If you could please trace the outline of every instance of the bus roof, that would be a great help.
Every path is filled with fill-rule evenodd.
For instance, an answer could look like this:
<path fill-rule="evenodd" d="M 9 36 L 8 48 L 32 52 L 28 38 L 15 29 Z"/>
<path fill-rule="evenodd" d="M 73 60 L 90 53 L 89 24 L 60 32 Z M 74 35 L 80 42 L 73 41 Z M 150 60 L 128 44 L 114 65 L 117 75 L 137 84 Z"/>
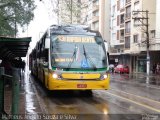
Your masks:
<path fill-rule="evenodd" d="M 52 25 L 50 28 L 50 30 L 51 34 L 55 34 L 70 35 L 86 35 L 97 36 L 101 36 L 100 33 L 101 32 L 91 30 L 90 28 L 84 25 Z"/>

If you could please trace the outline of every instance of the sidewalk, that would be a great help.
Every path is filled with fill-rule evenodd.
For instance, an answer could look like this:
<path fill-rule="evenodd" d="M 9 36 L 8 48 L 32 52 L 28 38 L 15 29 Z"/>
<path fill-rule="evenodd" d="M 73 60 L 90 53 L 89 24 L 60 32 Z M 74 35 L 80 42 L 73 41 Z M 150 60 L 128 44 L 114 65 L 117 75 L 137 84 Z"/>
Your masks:
<path fill-rule="evenodd" d="M 41 110 L 40 104 L 37 97 L 36 98 L 36 93 L 33 87 L 33 84 L 32 86 L 29 78 L 29 74 L 28 77 L 26 73 L 23 73 L 22 77 L 20 81 L 20 85 L 19 100 L 19 114 L 23 115 L 28 114 L 39 114 L 43 113 L 42 108 Z M 12 102 L 12 88 L 10 84 L 9 86 L 5 86 L 4 97 L 4 108 L 5 112 L 9 115 L 11 115 L 11 110 L 12 106 L 11 108 Z M 27 89 L 28 88 L 30 89 Z"/>

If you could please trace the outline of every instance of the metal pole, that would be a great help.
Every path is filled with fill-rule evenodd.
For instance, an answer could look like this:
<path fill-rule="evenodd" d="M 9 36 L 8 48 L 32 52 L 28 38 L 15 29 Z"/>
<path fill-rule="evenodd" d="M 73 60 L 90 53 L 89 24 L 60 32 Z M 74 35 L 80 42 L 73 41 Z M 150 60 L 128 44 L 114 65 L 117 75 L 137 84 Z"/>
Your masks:
<path fill-rule="evenodd" d="M 143 10 L 141 11 L 133 11 L 133 13 L 137 13 L 141 12 L 142 13 L 146 13 L 146 17 L 141 16 L 143 17 L 136 17 L 132 19 L 142 20 L 142 26 L 145 26 L 146 27 L 146 31 L 145 32 L 147 37 L 146 40 L 147 45 L 146 46 L 146 72 L 149 77 L 150 71 L 150 59 L 149 46 L 150 42 L 149 44 L 149 26 L 148 19 L 149 19 L 148 15 L 149 11 L 148 10 L 144 11 Z M 146 20 L 146 24 L 143 23 L 143 20 Z"/>
<path fill-rule="evenodd" d="M 4 73 L 4 67 L 0 67 L 0 113 L 1 115 L 4 111 L 4 81 L 3 77 Z"/>
<path fill-rule="evenodd" d="M 12 69 L 13 75 L 12 84 L 13 82 L 12 87 L 12 115 L 14 115 L 18 114 L 19 104 L 19 87 L 20 73 L 20 69 L 14 68 Z M 12 119 L 15 120 L 17 119 Z"/>
<path fill-rule="evenodd" d="M 16 16 L 15 19 L 15 39 L 16 37 L 17 31 L 16 33 L 17 28 L 16 21 Z"/>
<path fill-rule="evenodd" d="M 73 4 L 73 0 L 71 0 L 71 25 L 72 23 L 72 12 Z"/>
<path fill-rule="evenodd" d="M 60 7 L 59 3 L 60 4 L 59 0 L 58 1 L 58 12 L 57 10 L 58 14 L 58 26 L 59 24 L 59 20 L 60 16 L 59 18 L 60 14 L 59 11 L 60 13 L 60 9 L 59 5 Z"/>
<path fill-rule="evenodd" d="M 16 6 L 14 4 L 14 11 L 15 19 L 14 17 L 15 22 L 14 20 L 15 24 L 15 39 L 17 34 L 17 30 L 16 19 Z"/>
<path fill-rule="evenodd" d="M 150 60 L 149 47 L 149 31 L 148 26 L 149 28 L 148 17 L 148 13 L 149 11 L 147 9 L 146 14 L 146 19 L 147 17 L 146 22 L 146 28 L 147 42 L 147 59 L 146 57 L 147 61 L 147 75 L 151 74 L 150 73 Z"/>

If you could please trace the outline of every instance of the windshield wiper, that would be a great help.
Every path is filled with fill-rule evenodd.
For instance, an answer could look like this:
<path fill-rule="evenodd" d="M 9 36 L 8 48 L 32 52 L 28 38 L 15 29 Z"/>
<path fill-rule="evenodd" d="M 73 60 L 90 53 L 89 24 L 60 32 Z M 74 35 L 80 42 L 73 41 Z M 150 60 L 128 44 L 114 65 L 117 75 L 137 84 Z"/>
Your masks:
<path fill-rule="evenodd" d="M 85 49 L 85 46 L 83 44 L 83 48 L 85 59 L 87 60 L 88 59 L 93 66 L 93 69 L 96 70 L 97 70 L 97 68 L 93 62 L 91 58 L 87 53 Z"/>
<path fill-rule="evenodd" d="M 75 44 L 75 48 L 71 58 L 72 61 L 69 62 L 67 69 L 68 71 L 70 69 L 73 62 L 76 54 L 77 52 L 77 46 Z"/>

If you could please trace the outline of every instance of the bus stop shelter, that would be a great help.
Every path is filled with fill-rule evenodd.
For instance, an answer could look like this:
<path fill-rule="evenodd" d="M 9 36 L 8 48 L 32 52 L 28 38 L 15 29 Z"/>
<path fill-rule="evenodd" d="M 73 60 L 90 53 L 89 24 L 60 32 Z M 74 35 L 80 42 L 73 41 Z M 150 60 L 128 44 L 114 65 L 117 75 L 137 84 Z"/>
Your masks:
<path fill-rule="evenodd" d="M 1 37 L 0 35 L 0 59 L 4 59 L 5 58 L 10 59 L 14 59 L 16 57 L 25 57 L 27 53 L 29 45 L 29 44 L 31 41 L 31 37 L 17 38 L 5 37 Z"/>
<path fill-rule="evenodd" d="M 29 43 L 31 42 L 31 37 L 18 38 L 4 37 L 0 36 L 0 59 L 3 60 L 7 60 L 11 61 L 18 57 L 26 57 L 27 52 L 29 47 Z M 12 76 L 4 73 L 4 67 L 0 67 L 0 119 L 3 120 L 2 116 L 6 115 L 7 119 L 8 119 L 7 114 L 4 109 L 4 105 L 5 103 L 4 98 L 5 88 L 4 86 L 5 78 L 10 78 L 12 82 L 12 98 L 11 107 L 12 105 L 11 112 L 13 114 L 18 114 L 19 98 L 19 86 L 20 74 L 20 69 L 16 68 L 12 68 Z"/>

